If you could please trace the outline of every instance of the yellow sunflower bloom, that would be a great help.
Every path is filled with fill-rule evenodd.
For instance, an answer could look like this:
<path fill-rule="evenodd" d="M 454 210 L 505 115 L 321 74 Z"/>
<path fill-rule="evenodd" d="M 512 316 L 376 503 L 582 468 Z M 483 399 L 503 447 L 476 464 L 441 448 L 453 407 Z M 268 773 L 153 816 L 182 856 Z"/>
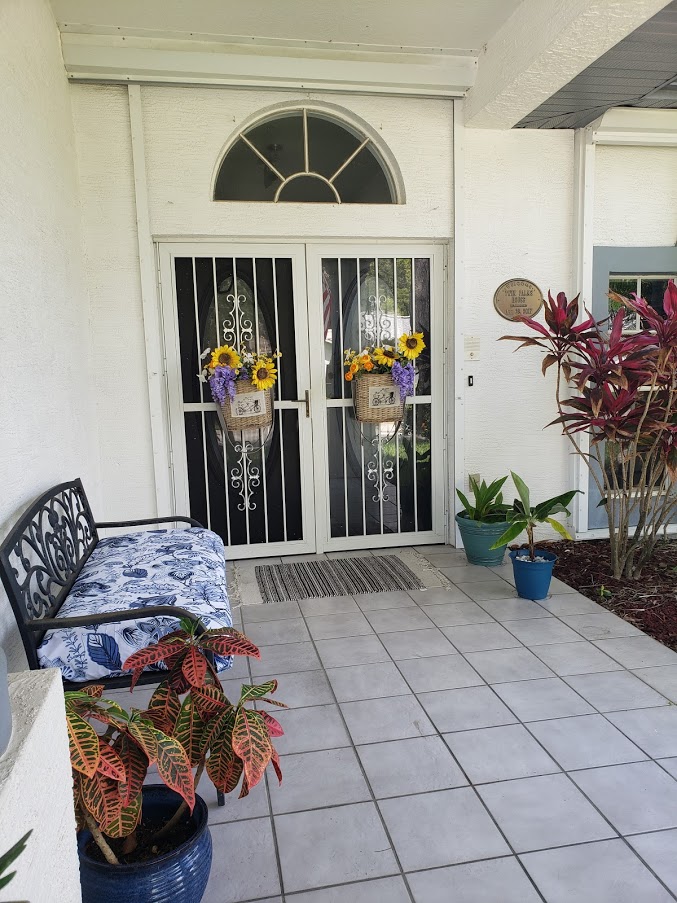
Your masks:
<path fill-rule="evenodd" d="M 241 358 L 236 349 L 228 345 L 224 345 L 215 349 L 212 354 L 211 360 L 209 365 L 212 369 L 218 366 L 228 366 L 237 370 L 242 366 Z"/>
<path fill-rule="evenodd" d="M 272 387 L 275 383 L 277 376 L 277 371 L 272 360 L 259 359 L 254 363 L 251 373 L 251 381 L 256 388 L 262 390 L 266 390 Z"/>
<path fill-rule="evenodd" d="M 400 337 L 398 344 L 399 350 L 407 359 L 412 360 L 416 359 L 421 353 L 426 346 L 423 340 L 423 332 L 405 334 Z"/>
<path fill-rule="evenodd" d="M 380 347 L 374 349 L 373 356 L 376 363 L 383 366 L 392 367 L 393 363 L 398 359 L 398 353 L 392 346 L 384 345 L 382 348 Z"/>

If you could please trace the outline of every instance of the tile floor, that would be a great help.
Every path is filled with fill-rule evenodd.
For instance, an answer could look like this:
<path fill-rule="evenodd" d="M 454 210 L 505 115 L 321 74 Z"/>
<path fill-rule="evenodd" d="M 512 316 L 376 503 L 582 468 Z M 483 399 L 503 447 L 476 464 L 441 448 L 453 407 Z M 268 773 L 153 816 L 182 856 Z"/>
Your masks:
<path fill-rule="evenodd" d="M 551 598 L 539 603 L 516 599 L 509 568 L 481 569 L 466 565 L 463 553 L 434 546 L 422 551 L 454 583 L 450 588 L 241 607 L 244 631 L 261 646 L 262 661 L 241 662 L 223 678 L 227 689 L 242 680 L 279 677 L 278 697 L 291 707 L 276 714 L 287 732 L 278 742 L 285 782 L 279 788 L 272 775 L 243 802 L 229 796 L 225 807 L 217 809 L 212 787 L 203 789 L 210 806 L 214 864 L 204 903 L 534 903 L 661 903 L 677 899 L 677 703 L 677 655 L 556 580 Z"/>

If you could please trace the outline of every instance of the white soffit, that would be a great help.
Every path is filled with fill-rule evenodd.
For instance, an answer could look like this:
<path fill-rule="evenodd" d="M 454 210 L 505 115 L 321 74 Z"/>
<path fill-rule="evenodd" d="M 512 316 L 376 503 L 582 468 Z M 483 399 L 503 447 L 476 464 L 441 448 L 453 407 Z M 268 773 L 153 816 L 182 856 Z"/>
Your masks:
<path fill-rule="evenodd" d="M 592 131 L 592 143 L 603 145 L 665 146 L 677 146 L 677 110 L 630 108 L 615 108 L 608 111 L 588 128 Z"/>
<path fill-rule="evenodd" d="M 210 40 L 208 35 L 185 37 L 164 37 L 120 34 L 120 29 L 106 29 L 115 33 L 82 33 L 65 28 L 61 34 L 63 58 L 68 77 L 73 81 L 170 83 L 178 84 L 228 85 L 244 87 L 296 88 L 435 96 L 462 96 L 474 82 L 477 69 L 477 56 L 471 51 L 327 43 L 219 36 L 218 40 Z"/>
<path fill-rule="evenodd" d="M 222 40 L 224 35 L 256 36 L 255 42 L 268 37 L 278 41 L 321 42 L 351 44 L 384 45 L 394 49 L 406 47 L 480 50 L 520 4 L 519 0 L 367 0 L 50 0 L 60 31 L 103 32 L 105 28 L 118 29 L 121 34 L 144 34 L 161 30 L 165 37 L 188 37 L 192 35 L 210 35 L 212 40 Z"/>

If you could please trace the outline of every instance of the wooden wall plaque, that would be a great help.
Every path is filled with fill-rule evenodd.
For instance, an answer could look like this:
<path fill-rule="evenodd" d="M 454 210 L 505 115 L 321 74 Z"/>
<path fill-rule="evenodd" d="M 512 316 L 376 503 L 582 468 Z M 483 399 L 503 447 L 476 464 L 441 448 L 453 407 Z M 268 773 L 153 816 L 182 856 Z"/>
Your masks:
<path fill-rule="evenodd" d="M 544 297 L 539 287 L 534 283 L 525 279 L 514 278 L 506 281 L 499 286 L 494 295 L 493 301 L 496 311 L 507 320 L 514 321 L 523 316 L 532 317 L 540 310 L 544 302 Z"/>

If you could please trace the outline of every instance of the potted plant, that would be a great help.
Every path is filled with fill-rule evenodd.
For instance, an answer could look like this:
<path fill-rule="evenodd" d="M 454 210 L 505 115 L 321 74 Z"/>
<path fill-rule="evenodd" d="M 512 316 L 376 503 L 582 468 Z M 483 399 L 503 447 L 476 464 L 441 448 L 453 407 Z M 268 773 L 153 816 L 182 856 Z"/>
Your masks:
<path fill-rule="evenodd" d="M 207 348 L 201 357 L 211 356 L 199 376 L 200 380 L 209 384 L 213 399 L 221 409 L 226 426 L 229 431 L 269 427 L 273 419 L 273 387 L 277 379 L 276 361 L 282 355 L 278 352 L 268 355 L 252 351 L 243 346 L 238 350 L 227 344 L 213 350 Z"/>
<path fill-rule="evenodd" d="M 380 346 L 369 346 L 358 352 L 348 349 L 344 351 L 345 380 L 353 383 L 353 397 L 356 421 L 379 423 L 402 421 L 404 406 L 407 397 L 413 395 L 416 375 L 414 363 L 425 347 L 422 333 L 413 332 L 400 336 L 397 347 L 384 343 Z"/>
<path fill-rule="evenodd" d="M 464 549 L 469 563 L 482 566 L 499 566 L 503 560 L 506 544 L 496 547 L 495 543 L 508 527 L 507 515 L 511 507 L 504 503 L 501 490 L 508 476 L 497 479 L 488 485 L 484 479 L 479 484 L 472 475 L 469 481 L 474 500 L 473 505 L 461 490 L 457 489 L 457 494 L 464 507 L 462 511 L 457 514 L 455 519 L 462 537 Z"/>
<path fill-rule="evenodd" d="M 525 530 L 527 534 L 527 547 L 514 549 L 510 551 L 517 592 L 520 597 L 532 600 L 541 600 L 547 597 L 557 556 L 549 551 L 535 548 L 534 531 L 536 526 L 546 523 L 565 539 L 573 539 L 565 527 L 552 516 L 558 513 L 570 514 L 567 507 L 579 490 L 568 491 L 532 507 L 529 490 L 524 481 L 515 473 L 511 471 L 512 478 L 520 498 L 515 499 L 508 515 L 510 525 L 495 543 L 493 549 L 509 543 Z"/>
<path fill-rule="evenodd" d="M 260 659 L 259 649 L 241 633 L 229 628 L 199 632 L 194 622 L 182 621 L 179 629 L 128 658 L 122 668 L 133 671 L 132 688 L 147 665 L 163 663 L 169 673 L 154 692 L 146 710 L 125 712 L 117 703 L 103 698 L 103 686 L 91 686 L 65 694 L 74 782 L 74 798 L 80 832 L 78 836 L 83 903 L 165 903 L 199 903 L 206 887 L 211 863 L 211 841 L 207 821 L 207 806 L 195 791 L 205 770 L 217 790 L 227 794 L 240 785 L 240 797 L 245 796 L 261 779 L 270 762 L 281 781 L 279 760 L 270 738 L 283 734 L 280 724 L 260 704 L 284 705 L 267 697 L 278 688 L 275 679 L 259 686 L 243 685 L 239 699 L 233 703 L 225 696 L 214 666 L 214 656 L 246 655 Z M 144 785 L 150 765 L 154 765 L 164 785 Z M 245 704 L 255 699 L 260 708 L 254 711 Z M 97 734 L 91 721 L 103 726 Z"/>

